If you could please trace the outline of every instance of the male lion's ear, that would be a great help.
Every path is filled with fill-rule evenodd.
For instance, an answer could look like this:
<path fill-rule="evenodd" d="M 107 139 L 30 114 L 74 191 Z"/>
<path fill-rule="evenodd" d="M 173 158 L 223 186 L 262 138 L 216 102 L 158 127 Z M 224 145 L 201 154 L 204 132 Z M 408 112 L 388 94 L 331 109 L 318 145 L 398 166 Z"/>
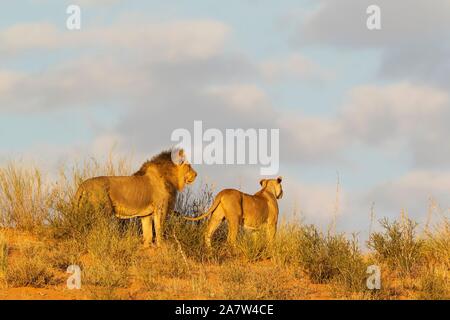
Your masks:
<path fill-rule="evenodd" d="M 277 179 L 277 182 L 280 184 L 282 182 L 282 178 L 280 175 Z"/>
<path fill-rule="evenodd" d="M 263 187 L 265 187 L 265 186 L 267 182 L 267 180 L 265 179 L 261 179 L 260 181 L 260 185 Z"/>
<path fill-rule="evenodd" d="M 180 149 L 178 152 L 179 158 L 180 156 L 181 163 L 184 163 L 186 159 L 185 158 L 185 153 L 184 149 Z"/>
<path fill-rule="evenodd" d="M 185 153 L 183 149 L 173 149 L 171 153 L 171 158 L 173 163 L 177 165 L 182 165 L 185 161 Z"/>

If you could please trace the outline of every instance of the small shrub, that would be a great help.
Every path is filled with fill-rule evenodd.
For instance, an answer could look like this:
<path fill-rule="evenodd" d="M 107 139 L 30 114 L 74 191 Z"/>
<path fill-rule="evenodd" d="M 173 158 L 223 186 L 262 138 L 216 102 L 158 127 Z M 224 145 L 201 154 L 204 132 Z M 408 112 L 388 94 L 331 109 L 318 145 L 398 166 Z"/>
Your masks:
<path fill-rule="evenodd" d="M 80 248 L 81 246 L 76 240 L 72 239 L 57 241 L 51 244 L 52 248 L 48 251 L 46 255 L 49 262 L 54 268 L 65 272 L 68 266 L 73 265 L 81 265 L 81 259 L 83 252 Z"/>
<path fill-rule="evenodd" d="M 193 223 L 188 221 L 181 216 L 176 214 L 174 214 L 169 216 L 166 224 L 166 229 L 167 239 L 175 246 L 181 245 L 183 252 L 189 257 L 197 261 L 203 261 L 208 259 L 208 253 L 205 247 L 203 236 L 206 225 L 205 223 Z"/>
<path fill-rule="evenodd" d="M 166 232 L 167 237 L 172 243 L 176 244 L 180 243 L 183 251 L 187 257 L 199 262 L 216 262 L 220 263 L 227 259 L 231 253 L 228 246 L 224 245 L 227 235 L 226 223 L 223 223 L 216 231 L 213 238 L 213 251 L 206 250 L 204 239 L 205 230 L 208 224 L 208 219 L 192 222 L 183 218 L 183 216 L 196 216 L 205 212 L 209 209 L 213 199 L 212 187 L 207 184 L 201 184 L 197 191 L 189 187 L 183 192 L 178 195 L 175 207 L 175 213 L 169 215 L 167 223 Z"/>
<path fill-rule="evenodd" d="M 372 233 L 368 242 L 368 247 L 374 250 L 376 259 L 382 263 L 386 263 L 391 270 L 398 270 L 401 275 L 406 276 L 411 274 L 413 270 L 413 267 L 420 263 L 423 256 L 423 241 L 416 238 L 415 230 L 418 224 L 409 219 L 405 219 L 402 223 L 397 221 L 391 222 L 387 219 L 384 219 L 379 221 L 385 232 L 380 232 Z"/>
<path fill-rule="evenodd" d="M 362 290 L 365 278 L 366 265 L 364 262 L 358 247 L 356 237 L 351 240 L 346 239 L 343 235 L 324 235 L 313 226 L 306 226 L 298 235 L 298 250 L 297 254 L 301 265 L 304 270 L 309 276 L 314 283 L 321 283 L 338 282 L 353 290 Z"/>
<path fill-rule="evenodd" d="M 136 233 L 135 227 L 131 226 L 128 230 L 122 231 L 120 227 L 120 223 L 114 217 L 106 218 L 97 222 L 96 227 L 92 229 L 87 238 L 87 251 L 89 258 L 89 263 L 85 265 L 84 272 L 84 278 L 86 283 L 103 286 L 109 288 L 124 287 L 128 284 L 129 276 L 129 268 L 133 263 L 140 245 L 140 239 Z"/>
<path fill-rule="evenodd" d="M 238 239 L 237 246 L 239 252 L 244 258 L 248 262 L 254 262 L 270 258 L 269 257 L 269 249 L 266 235 L 265 230 L 261 230 L 257 232 L 246 232 Z"/>
<path fill-rule="evenodd" d="M 31 247 L 25 247 L 20 249 L 20 255 L 12 262 L 8 266 L 6 274 L 6 281 L 8 286 L 15 287 L 24 287 L 29 286 L 39 288 L 44 287 L 48 285 L 52 285 L 57 283 L 55 276 L 46 258 L 45 252 L 42 248 L 29 246 Z"/>
<path fill-rule="evenodd" d="M 20 230 L 33 231 L 39 230 L 45 224 L 48 217 L 48 208 L 47 204 L 48 198 L 48 187 L 44 184 L 41 172 L 37 169 L 32 168 L 28 169 L 11 163 L 5 167 L 0 169 L 0 225 L 6 227 L 12 227 Z"/>
<path fill-rule="evenodd" d="M 424 253 L 426 261 L 429 266 L 443 266 L 450 270 L 450 221 L 447 219 L 443 219 L 443 221 L 431 231 L 428 231 L 424 240 Z"/>
<path fill-rule="evenodd" d="M 449 276 L 445 270 L 439 270 L 435 269 L 427 272 L 420 279 L 420 292 L 418 296 L 419 299 L 430 300 L 446 300 L 450 299 L 450 280 Z"/>
<path fill-rule="evenodd" d="M 92 177 L 99 176 L 129 175 L 131 171 L 130 168 L 130 163 L 127 159 L 121 158 L 117 159 L 110 153 L 108 158 L 103 162 L 99 162 L 93 158 L 80 164 L 76 164 L 70 169 L 62 167 L 59 173 L 59 179 L 49 188 L 49 192 L 47 204 L 49 213 L 48 216 L 49 232 L 53 238 L 60 239 L 65 239 L 70 238 L 75 239 L 82 244 L 86 243 L 86 238 L 92 228 L 97 225 L 97 220 L 101 219 L 105 216 L 109 217 L 111 213 L 106 211 L 104 206 L 94 207 L 87 203 L 75 203 L 74 198 L 79 185 L 85 180 Z"/>
<path fill-rule="evenodd" d="M 301 225 L 294 223 L 292 224 L 284 225 L 280 226 L 277 232 L 276 237 L 270 247 L 269 246 L 271 259 L 279 266 L 284 267 L 299 267 L 301 261 L 299 255 L 301 251 L 301 233 L 304 231 Z"/>
<path fill-rule="evenodd" d="M 105 220 L 113 218 L 117 220 L 117 218 L 112 217 L 111 213 L 106 210 L 104 205 L 101 204 L 95 207 L 87 203 L 79 203 L 81 204 L 74 203 L 72 199 L 68 200 L 59 198 L 54 195 L 53 198 L 53 202 L 51 203 L 54 214 L 50 219 L 50 230 L 51 234 L 54 239 L 76 239 L 81 244 L 86 244 L 88 237 L 93 229 L 94 229 Z"/>

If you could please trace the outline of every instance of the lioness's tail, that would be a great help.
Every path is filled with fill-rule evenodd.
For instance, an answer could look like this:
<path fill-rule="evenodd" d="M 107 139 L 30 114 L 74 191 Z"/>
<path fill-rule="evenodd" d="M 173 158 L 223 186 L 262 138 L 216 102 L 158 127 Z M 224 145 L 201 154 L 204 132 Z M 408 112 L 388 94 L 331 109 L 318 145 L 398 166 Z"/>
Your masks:
<path fill-rule="evenodd" d="M 221 202 L 221 197 L 219 194 L 215 199 L 212 205 L 207 212 L 197 217 L 190 217 L 184 216 L 185 219 L 191 221 L 197 221 L 205 218 L 213 213 Z"/>

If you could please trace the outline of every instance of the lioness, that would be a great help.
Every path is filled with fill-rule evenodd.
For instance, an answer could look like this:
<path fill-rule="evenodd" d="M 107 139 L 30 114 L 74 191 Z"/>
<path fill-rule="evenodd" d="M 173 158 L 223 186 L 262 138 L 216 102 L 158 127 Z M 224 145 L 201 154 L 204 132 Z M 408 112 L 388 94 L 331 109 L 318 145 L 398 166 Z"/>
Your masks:
<path fill-rule="evenodd" d="M 76 200 L 79 206 L 82 201 L 96 206 L 103 205 L 119 218 L 124 219 L 140 217 L 143 231 L 144 246 L 149 246 L 153 240 L 153 221 L 155 226 L 156 242 L 158 246 L 162 243 L 163 226 L 167 213 L 173 210 L 175 203 L 177 192 L 182 190 L 186 184 L 192 184 L 198 175 L 187 161 L 183 150 L 175 150 L 173 151 L 164 151 L 143 164 L 139 170 L 131 176 L 105 176 L 88 179 L 81 184 L 76 194 Z"/>
<path fill-rule="evenodd" d="M 184 218 L 191 221 L 199 220 L 211 215 L 211 217 L 205 233 L 205 243 L 208 248 L 211 248 L 211 237 L 225 218 L 228 222 L 228 232 L 227 239 L 230 244 L 234 245 L 236 241 L 239 229 L 241 225 L 248 229 L 257 229 L 264 225 L 266 226 L 267 236 L 270 242 L 275 236 L 279 212 L 277 199 L 281 199 L 283 192 L 281 184 L 282 176 L 276 179 L 262 179 L 260 182 L 262 189 L 253 195 L 246 194 L 237 190 L 231 189 L 226 189 L 219 192 L 209 210 L 204 214 L 196 218 L 186 217 Z"/>

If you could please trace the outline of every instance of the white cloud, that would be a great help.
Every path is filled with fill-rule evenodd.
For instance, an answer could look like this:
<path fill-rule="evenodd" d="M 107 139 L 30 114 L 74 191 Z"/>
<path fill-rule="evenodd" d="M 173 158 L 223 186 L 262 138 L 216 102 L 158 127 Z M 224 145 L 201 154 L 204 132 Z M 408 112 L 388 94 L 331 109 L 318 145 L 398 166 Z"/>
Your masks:
<path fill-rule="evenodd" d="M 17 24 L 0 31 L 0 56 L 6 54 L 11 55 L 31 49 L 44 49 L 51 50 L 56 48 L 59 46 L 69 44 L 64 40 L 62 40 L 62 32 L 57 29 L 53 24 L 43 22 L 45 23 L 29 23 Z"/>
<path fill-rule="evenodd" d="M 336 155 L 348 145 L 348 139 L 345 135 L 341 122 L 337 119 L 333 118 L 329 119 L 325 117 L 302 116 L 300 113 L 284 112 L 277 121 L 278 126 L 285 132 L 284 138 L 285 148 L 282 154 L 295 162 L 300 160 L 307 161 L 325 161 L 336 160 Z"/>
<path fill-rule="evenodd" d="M 343 109 L 341 117 L 348 138 L 370 145 L 382 147 L 388 145 L 405 147 L 413 157 L 414 164 L 421 166 L 443 165 L 447 166 L 450 155 L 450 147 L 446 140 L 450 133 L 450 129 L 447 122 L 450 117 L 450 100 L 447 92 L 431 87 L 415 85 L 408 83 L 398 83 L 393 85 L 379 86 L 362 86 L 354 88 L 349 95 L 349 100 Z"/>
<path fill-rule="evenodd" d="M 212 96 L 213 98 L 222 100 L 237 112 L 242 113 L 248 113 L 252 116 L 255 112 L 268 111 L 267 109 L 270 105 L 269 99 L 263 90 L 252 84 L 241 84 L 239 85 L 211 86 L 205 88 L 205 93 Z"/>
<path fill-rule="evenodd" d="M 275 81 L 295 79 L 322 80 L 323 81 L 329 80 L 333 77 L 332 73 L 322 68 L 316 63 L 300 54 L 292 54 L 281 59 L 270 59 L 263 61 L 260 65 L 262 75 L 269 81 Z"/>
<path fill-rule="evenodd" d="M 132 19 L 128 17 L 109 27 L 93 26 L 79 32 L 66 32 L 48 24 L 35 24 L 17 25 L 0 31 L 0 51 L 4 50 L 19 53 L 34 49 L 53 50 L 73 49 L 78 57 L 72 61 L 64 61 L 33 73 L 19 74 L 3 71 L 0 75 L 0 108 L 7 111 L 24 112 L 99 105 L 116 107 L 124 112 L 115 130 L 125 140 L 132 141 L 143 149 L 152 149 L 170 144 L 169 138 L 172 130 L 192 125 L 194 120 L 203 120 L 206 126 L 218 128 L 255 128 L 280 129 L 282 141 L 296 141 L 291 145 L 284 144 L 281 151 L 285 161 L 300 161 L 322 158 L 331 159 L 342 144 L 339 124 L 331 121 L 280 112 L 260 86 L 255 84 L 261 81 L 261 66 L 251 61 L 241 54 L 223 53 L 223 47 L 230 31 L 229 27 L 220 22 L 209 20 L 175 21 L 155 24 Z M 272 71 L 278 74 L 319 74 L 323 71 L 315 64 L 298 55 L 292 55 L 285 61 L 268 62 Z M 162 141 L 156 137 L 167 137 Z"/>
<path fill-rule="evenodd" d="M 27 53 L 31 50 L 53 51 L 58 50 L 88 50 L 94 47 L 98 50 L 106 50 L 110 52 L 126 53 L 132 57 L 139 57 L 146 60 L 177 60 L 197 58 L 201 59 L 216 54 L 221 50 L 230 30 L 225 24 L 212 20 L 193 20 L 153 23 L 144 22 L 139 20 L 131 22 L 129 18 L 120 21 L 111 26 L 84 26 L 82 30 L 73 32 L 63 29 L 58 29 L 55 25 L 48 23 L 34 23 L 16 24 L 0 31 L 0 56 L 15 56 L 19 54 Z"/>
<path fill-rule="evenodd" d="M 42 110 L 100 103 L 123 103 L 146 95 L 159 84 L 172 72 L 174 67 L 210 61 L 219 55 L 229 31 L 227 26 L 219 22 L 204 20 L 194 21 L 179 21 L 155 24 L 122 22 L 110 27 L 93 27 L 81 32 L 64 32 L 49 24 L 27 24 L 17 25 L 0 31 L 0 55 L 11 54 L 29 53 L 36 49 L 46 51 L 73 49 L 77 55 L 77 59 L 63 61 L 34 72 L 20 73 L 0 69 L 0 109 L 11 111 L 23 111 Z M 165 75 L 157 69 L 164 68 Z M 155 73 L 160 78 L 154 79 Z M 95 47 L 94 53 L 89 51 Z M 177 73 L 182 74 L 182 69 Z"/>
<path fill-rule="evenodd" d="M 398 214 L 402 209 L 408 211 L 410 217 L 422 219 L 426 217 L 430 200 L 431 198 L 443 208 L 450 208 L 450 172 L 434 171 L 418 170 L 410 172 L 399 178 L 391 181 L 387 181 L 375 187 L 361 199 L 366 202 L 374 202 L 377 209 L 384 215 L 398 216 Z"/>
<path fill-rule="evenodd" d="M 365 10 L 375 1 L 367 0 L 321 0 L 315 10 L 308 13 L 299 28 L 298 40 L 304 42 L 356 47 L 394 47 L 417 44 L 430 43 L 444 39 L 450 28 L 450 1 L 446 0 L 425 1 L 419 0 L 379 0 L 375 3 L 381 8 L 381 20 L 382 26 L 381 30 L 374 32 L 367 29 L 366 22 L 368 15 Z"/>
<path fill-rule="evenodd" d="M 123 2 L 123 0 L 74 0 L 73 3 L 76 4 L 86 6 L 84 5 L 93 6 L 107 6 L 117 4 L 121 2 Z"/>
<path fill-rule="evenodd" d="M 379 76 L 397 79 L 408 79 L 423 83 L 431 83 L 446 87 L 450 87 L 450 47 L 447 40 L 450 31 L 450 0 L 442 0 L 427 1 L 419 0 L 378 0 L 375 4 L 381 8 L 381 30 L 373 31 L 368 30 L 366 26 L 366 8 L 375 2 L 370 0 L 320 0 L 317 8 L 305 15 L 294 36 L 294 42 L 299 45 L 335 46 L 339 48 L 362 49 L 374 49 L 381 52 L 382 58 Z"/>
<path fill-rule="evenodd" d="M 282 204 L 282 209 L 285 216 L 291 218 L 294 213 L 297 215 L 296 218 L 302 218 L 306 224 L 314 223 L 323 226 L 329 226 L 335 216 L 339 219 L 346 219 L 350 217 L 344 217 L 348 211 L 349 201 L 347 191 L 341 186 L 337 190 L 337 185 L 327 184 L 308 183 L 299 181 L 287 175 L 283 181 L 283 188 L 285 197 L 281 200 Z"/>
<path fill-rule="evenodd" d="M 22 74 L 18 72 L 8 71 L 0 71 L 0 94 L 4 95 L 9 94 L 9 93 L 12 89 L 21 79 L 23 75 Z"/>
<path fill-rule="evenodd" d="M 84 7 L 88 6 L 89 7 L 102 7 L 111 6 L 125 1 L 121 0 L 64 0 L 64 3 L 65 1 L 67 5 L 79 5 Z M 46 4 L 50 3 L 55 0 L 30 0 L 33 2 L 37 4 Z M 128 2 L 131 2 L 136 0 L 128 0 Z"/>
<path fill-rule="evenodd" d="M 382 141 L 388 138 L 399 137 L 406 137 L 415 130 L 419 130 L 421 125 L 429 125 L 429 130 L 447 112 L 448 108 L 449 98 L 446 92 L 430 87 L 413 85 L 408 83 L 398 83 L 393 85 L 381 86 L 367 85 L 353 88 L 349 95 L 349 103 L 344 107 L 343 114 L 347 127 L 357 136 L 368 141 Z"/>

